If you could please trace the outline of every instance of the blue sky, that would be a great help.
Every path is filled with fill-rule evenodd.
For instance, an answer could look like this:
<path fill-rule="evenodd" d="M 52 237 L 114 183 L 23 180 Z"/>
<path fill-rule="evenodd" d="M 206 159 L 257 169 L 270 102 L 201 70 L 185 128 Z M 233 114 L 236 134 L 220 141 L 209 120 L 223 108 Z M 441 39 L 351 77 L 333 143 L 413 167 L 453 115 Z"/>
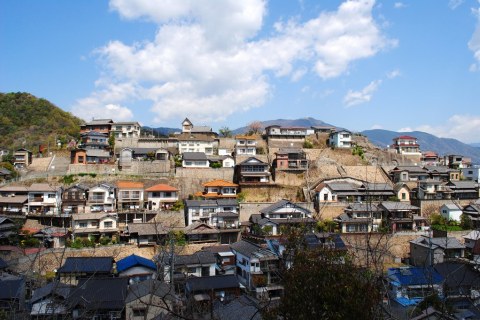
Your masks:
<path fill-rule="evenodd" d="M 142 125 L 177 127 L 186 116 L 196 125 L 209 125 L 216 129 L 226 126 L 235 129 L 256 120 L 289 119 L 311 117 L 355 131 L 377 128 L 399 131 L 421 130 L 442 137 L 456 138 L 467 143 L 480 141 L 480 0 L 343 1 L 325 0 L 273 1 L 251 0 L 109 0 L 71 1 L 49 0 L 2 0 L 0 6 L 0 92 L 28 92 L 45 99 L 85 120 L 110 117 L 116 121 L 138 120 Z"/>

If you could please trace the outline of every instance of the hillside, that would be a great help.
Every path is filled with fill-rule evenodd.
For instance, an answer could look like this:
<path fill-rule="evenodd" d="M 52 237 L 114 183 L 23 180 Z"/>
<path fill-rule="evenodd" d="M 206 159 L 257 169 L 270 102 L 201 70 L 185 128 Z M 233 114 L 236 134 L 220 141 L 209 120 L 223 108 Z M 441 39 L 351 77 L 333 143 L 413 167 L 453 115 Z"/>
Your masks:
<path fill-rule="evenodd" d="M 451 138 L 440 138 L 427 133 L 418 131 L 408 132 L 398 132 L 379 129 L 367 130 L 360 132 L 364 135 L 367 136 L 370 142 L 380 147 L 385 148 L 392 143 L 392 138 L 402 135 L 409 135 L 417 138 L 421 151 L 433 151 L 437 153 L 441 156 L 451 154 L 456 154 L 465 156 L 471 158 L 473 163 L 480 164 L 480 149 Z"/>
<path fill-rule="evenodd" d="M 80 126 L 84 121 L 63 110 L 44 99 L 38 98 L 28 93 L 0 93 L 0 125 L 1 147 L 12 150 L 20 148 L 26 148 L 35 153 L 38 149 L 40 145 L 53 146 L 56 138 L 64 144 L 68 142 L 71 138 L 78 138 L 79 134 Z"/>

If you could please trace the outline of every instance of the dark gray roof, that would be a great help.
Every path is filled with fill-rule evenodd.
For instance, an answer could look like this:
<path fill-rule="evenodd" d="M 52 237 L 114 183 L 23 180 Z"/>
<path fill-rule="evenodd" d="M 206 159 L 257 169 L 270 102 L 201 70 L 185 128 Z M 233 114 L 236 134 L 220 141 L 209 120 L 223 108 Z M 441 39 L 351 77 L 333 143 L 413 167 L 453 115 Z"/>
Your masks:
<path fill-rule="evenodd" d="M 151 235 L 163 235 L 168 233 L 169 231 L 160 224 L 158 223 L 130 223 L 127 227 L 129 234 L 137 234 L 142 236 Z"/>
<path fill-rule="evenodd" d="M 239 288 L 239 283 L 236 275 L 232 274 L 233 275 L 222 275 L 203 277 L 191 277 L 186 280 L 186 290 L 192 292 L 210 290 L 224 289 L 231 288 Z"/>
<path fill-rule="evenodd" d="M 357 190 L 357 186 L 353 184 L 346 182 L 337 181 L 335 182 L 327 182 L 325 183 L 328 187 L 334 191 L 352 191 L 356 192 Z"/>
<path fill-rule="evenodd" d="M 171 289 L 170 285 L 164 282 L 153 279 L 147 279 L 147 280 L 130 285 L 128 289 L 128 293 L 126 298 L 125 303 L 129 303 L 150 294 L 169 300 L 175 299 L 174 294 Z"/>
<path fill-rule="evenodd" d="M 425 236 L 422 236 L 410 241 L 410 243 L 416 244 L 425 247 L 430 247 L 433 249 L 439 248 L 446 249 L 461 249 L 466 247 L 455 238 L 453 237 L 434 237 L 430 238 Z"/>
<path fill-rule="evenodd" d="M 114 261 L 113 257 L 67 257 L 63 266 L 58 269 L 58 273 L 82 273 L 80 272 L 89 273 L 111 273 L 112 271 Z"/>
<path fill-rule="evenodd" d="M 28 199 L 28 196 L 24 195 L 17 195 L 14 197 L 0 197 L 0 203 L 21 204 L 26 203 Z"/>
<path fill-rule="evenodd" d="M 183 160 L 207 160 L 207 157 L 205 153 L 203 152 L 185 152 L 182 154 Z"/>
<path fill-rule="evenodd" d="M 54 295 L 59 296 L 65 299 L 70 293 L 73 287 L 73 286 L 62 283 L 57 280 L 54 281 L 49 283 L 44 286 L 34 290 L 34 292 L 30 301 L 33 303 L 42 299 L 50 295 Z"/>
<path fill-rule="evenodd" d="M 255 157 L 250 157 L 245 160 L 239 163 L 238 165 L 268 165 L 268 163 L 266 163 Z"/>
<path fill-rule="evenodd" d="M 215 254 L 209 251 L 199 251 L 195 253 L 190 255 L 176 255 L 175 258 L 175 266 L 186 265 L 205 265 L 214 264 L 216 263 L 216 259 Z"/>
<path fill-rule="evenodd" d="M 244 240 L 241 240 L 230 245 L 232 250 L 250 258 L 254 258 L 255 257 L 261 260 L 268 260 L 277 259 L 278 257 L 271 251 L 255 244 Z"/>
<path fill-rule="evenodd" d="M 71 307 L 77 306 L 81 306 L 87 310 L 122 310 L 125 306 L 125 301 L 127 294 L 128 283 L 129 279 L 127 278 L 116 278 L 110 277 L 108 278 L 92 278 L 80 279 L 76 288 L 72 290 L 72 295 L 67 299 Z"/>
<path fill-rule="evenodd" d="M 0 167 L 0 168 L 0 175 L 10 175 L 11 173 L 12 172 L 7 169 L 2 167 Z"/>
<path fill-rule="evenodd" d="M 236 199 L 220 199 L 212 200 L 209 199 L 205 200 L 185 200 L 185 205 L 187 208 L 190 207 L 209 207 L 228 206 L 238 206 L 238 200 Z"/>
<path fill-rule="evenodd" d="M 393 192 L 393 188 L 390 184 L 386 183 L 369 183 L 367 182 L 363 184 L 363 187 L 368 191 L 388 191 Z"/>
<path fill-rule="evenodd" d="M 452 181 L 448 182 L 448 185 L 452 186 L 452 184 L 455 188 L 456 189 L 474 189 L 477 187 L 477 183 L 474 181 L 467 180 L 463 181 Z"/>
<path fill-rule="evenodd" d="M 220 319 L 250 320 L 261 320 L 261 313 L 256 303 L 245 295 L 243 295 L 232 301 L 227 303 L 219 302 L 214 304 L 214 314 Z"/>
<path fill-rule="evenodd" d="M 392 201 L 385 201 L 381 203 L 380 206 L 389 211 L 404 210 L 419 210 L 420 208 L 409 204 L 409 203 L 400 202 Z"/>
<path fill-rule="evenodd" d="M 446 262 L 442 263 L 434 264 L 434 269 L 445 278 L 445 283 L 448 288 L 452 288 L 463 287 L 467 286 L 473 288 L 471 289 L 476 289 L 480 288 L 480 273 L 471 266 L 467 264 L 459 262 Z"/>
<path fill-rule="evenodd" d="M 25 285 L 25 281 L 22 277 L 18 279 L 8 280 L 4 280 L 0 281 L 0 300 L 6 300 L 21 299 L 22 295 L 24 295 Z"/>
<path fill-rule="evenodd" d="M 356 212 L 370 212 L 381 211 L 376 204 L 368 203 L 351 203 L 353 204 L 349 204 L 345 209 L 349 211 Z"/>

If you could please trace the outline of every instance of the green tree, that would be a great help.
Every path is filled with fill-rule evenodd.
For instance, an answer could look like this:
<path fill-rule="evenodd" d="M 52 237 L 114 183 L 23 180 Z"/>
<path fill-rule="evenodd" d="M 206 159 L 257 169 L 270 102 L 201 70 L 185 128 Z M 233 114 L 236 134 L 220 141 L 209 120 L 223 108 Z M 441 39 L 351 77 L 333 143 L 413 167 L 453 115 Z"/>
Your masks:
<path fill-rule="evenodd" d="M 460 218 L 460 227 L 464 230 L 472 230 L 474 227 L 473 223 L 469 215 L 463 214 L 462 214 Z"/>
<path fill-rule="evenodd" d="M 223 137 L 231 137 L 232 135 L 232 131 L 228 128 L 230 127 L 222 127 L 219 131 L 219 132 L 222 136 Z"/>

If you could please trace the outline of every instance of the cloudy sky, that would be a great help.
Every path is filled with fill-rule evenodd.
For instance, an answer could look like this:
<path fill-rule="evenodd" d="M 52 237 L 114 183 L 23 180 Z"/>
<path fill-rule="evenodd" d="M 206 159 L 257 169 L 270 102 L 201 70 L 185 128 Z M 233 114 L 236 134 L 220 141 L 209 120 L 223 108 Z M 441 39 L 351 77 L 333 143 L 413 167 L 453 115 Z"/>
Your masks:
<path fill-rule="evenodd" d="M 377 128 L 399 131 L 421 130 L 442 137 L 456 138 L 467 143 L 480 141 L 480 0 L 343 1 L 327 0 L 270 1 L 254 0 L 106 0 L 72 1 L 5 0 L 0 2 L 0 92 L 28 92 L 45 99 L 85 120 L 96 118 L 111 118 L 116 121 L 138 120 L 142 125 L 177 127 L 186 116 L 196 125 L 209 125 L 216 129 L 226 126 L 235 129 L 256 120 L 291 119 L 311 117 L 355 131 Z"/>

